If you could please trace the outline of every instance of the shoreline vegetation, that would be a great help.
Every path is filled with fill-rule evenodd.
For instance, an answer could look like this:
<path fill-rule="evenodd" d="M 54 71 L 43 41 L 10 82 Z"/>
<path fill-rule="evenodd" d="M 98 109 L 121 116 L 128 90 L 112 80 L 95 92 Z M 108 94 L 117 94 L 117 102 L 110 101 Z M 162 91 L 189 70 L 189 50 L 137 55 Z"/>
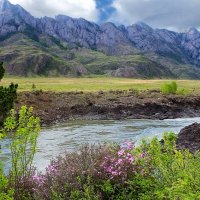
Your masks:
<path fill-rule="evenodd" d="M 10 115 L 5 121 L 2 131 L 3 136 L 7 135 L 10 139 L 9 146 L 12 155 L 11 158 L 12 166 L 8 177 L 4 176 L 2 167 L 0 170 L 0 200 L 63 200 L 67 199 L 72 200 L 114 200 L 118 199 L 123 200 L 131 199 L 146 200 L 150 199 L 167 200 L 176 199 L 185 200 L 187 199 L 196 200 L 200 199 L 200 152 L 196 151 L 192 153 L 186 149 L 177 149 L 177 136 L 172 133 L 164 133 L 162 141 L 159 141 L 156 137 L 148 142 L 144 140 L 140 146 L 136 147 L 134 143 L 128 141 L 122 144 L 104 144 L 97 146 L 85 145 L 76 152 L 66 153 L 55 158 L 51 162 L 44 173 L 39 172 L 32 165 L 33 158 L 36 151 L 36 141 L 40 130 L 39 119 L 32 116 L 32 108 L 29 109 L 24 106 L 20 110 L 19 117 L 15 117 L 15 111 L 11 110 Z M 31 147 L 28 150 L 27 146 Z"/>
<path fill-rule="evenodd" d="M 44 173 L 39 172 L 33 167 L 32 163 L 37 146 L 36 142 L 40 129 L 39 120 L 43 126 L 69 119 L 113 119 L 136 118 L 161 119 L 183 117 L 193 117 L 200 116 L 200 94 L 198 82 L 189 80 L 190 84 L 184 87 L 185 81 L 181 87 L 179 81 L 175 82 L 167 81 L 162 82 L 143 80 L 141 82 L 142 89 L 134 89 L 134 84 L 121 79 L 116 79 L 119 84 L 123 85 L 119 90 L 111 89 L 119 86 L 111 80 L 101 79 L 103 89 L 97 90 L 94 79 L 86 86 L 80 81 L 76 87 L 85 87 L 85 91 L 70 91 L 71 85 L 66 89 L 67 82 L 60 91 L 56 90 L 61 85 L 50 79 L 46 79 L 45 83 L 33 83 L 31 78 L 27 84 L 27 87 L 32 87 L 26 91 L 23 88 L 26 83 L 27 78 L 17 78 L 18 82 L 14 79 L 11 80 L 19 84 L 19 91 L 17 99 L 15 103 L 15 110 L 11 110 L 10 115 L 5 121 L 2 129 L 0 133 L 0 140 L 5 137 L 9 137 L 9 147 L 11 150 L 11 159 L 12 165 L 9 175 L 5 176 L 3 170 L 2 163 L 0 163 L 0 200 L 63 200 L 67 199 L 72 200 L 125 200 L 129 199 L 148 200 L 154 199 L 163 200 L 196 200 L 200 199 L 200 152 L 195 150 L 191 152 L 185 147 L 189 144 L 183 144 L 183 148 L 177 142 L 177 136 L 173 133 L 164 133 L 162 141 L 160 141 L 156 138 L 150 141 L 144 141 L 139 147 L 135 147 L 134 143 L 128 141 L 121 145 L 117 144 L 104 144 L 97 146 L 85 145 L 76 152 L 66 153 L 52 160 Z M 91 91 L 86 90 L 92 83 L 94 87 Z M 45 89 L 48 85 L 53 90 L 45 91 Z M 5 84 L 11 79 L 5 79 L 1 84 Z M 197 126 L 195 130 L 198 132 L 198 125 L 194 125 Z M 17 117 L 15 111 L 19 111 Z M 123 84 L 128 84 L 127 88 Z M 132 89 L 129 84 L 133 84 Z M 106 90 L 107 85 L 111 85 Z M 197 144 L 190 143 L 194 146 Z M 100 84 L 97 80 L 96 84 Z"/>

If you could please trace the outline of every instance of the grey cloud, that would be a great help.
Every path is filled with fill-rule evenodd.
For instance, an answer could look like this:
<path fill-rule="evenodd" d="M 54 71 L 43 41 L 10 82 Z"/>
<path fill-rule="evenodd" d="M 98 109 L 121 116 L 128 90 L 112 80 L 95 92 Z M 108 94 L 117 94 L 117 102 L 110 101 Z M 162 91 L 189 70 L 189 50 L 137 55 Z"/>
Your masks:
<path fill-rule="evenodd" d="M 53 17 L 59 14 L 70 15 L 68 16 L 75 17 L 81 17 L 89 20 L 96 21 L 98 17 L 98 11 L 96 7 L 96 3 L 95 0 L 10 0 L 11 3 L 18 4 L 25 8 L 26 10 L 30 12 L 33 16 L 40 17 L 46 16 Z"/>
<path fill-rule="evenodd" d="M 118 23 L 128 24 L 132 24 L 137 22 L 142 21 L 154 27 L 175 29 L 182 30 L 186 29 L 189 27 L 200 27 L 200 0 L 115 0 L 112 6 L 116 9 L 116 12 L 111 16 L 110 20 L 114 21 Z"/>

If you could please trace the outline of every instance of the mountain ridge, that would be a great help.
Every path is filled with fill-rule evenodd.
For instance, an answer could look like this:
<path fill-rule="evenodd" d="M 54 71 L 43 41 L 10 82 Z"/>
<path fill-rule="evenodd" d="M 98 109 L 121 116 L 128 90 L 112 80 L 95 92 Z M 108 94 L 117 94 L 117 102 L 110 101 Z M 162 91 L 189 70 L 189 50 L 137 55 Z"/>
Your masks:
<path fill-rule="evenodd" d="M 20 67 L 16 62 L 16 58 L 10 62 L 5 55 L 5 48 L 13 47 L 13 51 L 19 47 L 8 42 L 9 38 L 15 37 L 16 41 L 21 40 L 32 40 L 32 42 L 26 41 L 29 46 L 30 54 L 25 55 L 23 60 L 34 54 L 31 48 L 37 48 L 33 45 L 36 45 L 41 57 L 41 51 L 44 58 L 41 63 L 34 62 L 33 65 L 42 66 L 41 68 L 48 68 L 48 66 L 59 64 L 59 68 L 71 68 L 69 70 L 80 69 L 78 72 L 75 70 L 75 74 L 89 74 L 94 70 L 87 66 L 91 64 L 82 62 L 77 58 L 83 51 L 89 52 L 86 57 L 91 57 L 89 54 L 94 51 L 99 56 L 101 53 L 105 55 L 105 58 L 112 57 L 127 56 L 127 59 L 133 55 L 139 55 L 144 56 L 144 62 L 140 63 L 142 69 L 145 65 L 151 72 L 151 67 L 149 67 L 152 63 L 166 72 L 166 77 L 172 77 L 183 78 L 174 72 L 178 69 L 184 68 L 185 71 L 189 70 L 188 74 L 184 72 L 186 77 L 193 78 L 193 75 L 190 77 L 190 73 L 194 74 L 199 73 L 198 78 L 200 78 L 200 32 L 194 28 L 190 28 L 186 33 L 180 33 L 163 29 L 155 29 L 142 22 L 128 26 L 121 25 L 117 27 L 114 23 L 109 22 L 99 25 L 81 18 L 73 18 L 63 15 L 58 15 L 54 18 L 47 17 L 37 18 L 34 17 L 19 5 L 13 5 L 7 0 L 0 0 L 0 40 L 1 50 L 0 57 L 6 64 L 7 72 L 12 74 L 27 75 L 28 73 L 17 72 L 11 69 L 16 64 Z M 107 64 L 107 69 L 102 71 L 102 74 L 107 74 L 121 76 L 122 71 L 126 71 L 134 77 L 145 77 L 142 72 L 139 73 L 140 69 L 136 69 L 137 61 L 134 65 L 134 59 L 129 62 L 122 62 L 120 65 L 120 60 L 113 63 L 118 67 L 114 67 Z M 174 66 L 174 69 L 164 64 L 164 60 Z M 57 49 L 53 52 L 51 45 L 47 44 L 49 42 Z M 21 65 L 26 65 L 25 70 L 28 66 L 28 60 L 26 64 L 21 61 Z M 17 37 L 15 36 L 20 34 L 22 34 L 27 37 Z M 62 74 L 62 70 L 56 70 L 58 74 Z M 160 76 L 154 74 L 151 78 Z M 42 74 L 39 71 L 35 74 Z M 78 67 L 73 68 L 73 64 Z M 164 74 L 160 72 L 162 78 Z M 25 53 L 21 51 L 20 55 Z M 144 63 L 148 60 L 148 64 Z M 34 70 L 30 73 L 34 74 Z M 156 56 L 160 57 L 157 60 Z"/>

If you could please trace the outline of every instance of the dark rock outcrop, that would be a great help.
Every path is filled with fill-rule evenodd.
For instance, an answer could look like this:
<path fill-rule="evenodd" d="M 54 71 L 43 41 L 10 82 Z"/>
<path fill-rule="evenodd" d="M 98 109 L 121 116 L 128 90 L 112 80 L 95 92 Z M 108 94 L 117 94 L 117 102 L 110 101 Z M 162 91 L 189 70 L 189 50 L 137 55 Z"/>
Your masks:
<path fill-rule="evenodd" d="M 193 124 L 188 126 L 182 129 L 178 135 L 177 144 L 177 145 L 179 149 L 181 148 L 188 149 L 192 152 L 197 151 L 195 150 L 200 150 L 200 123 L 195 123 Z"/>

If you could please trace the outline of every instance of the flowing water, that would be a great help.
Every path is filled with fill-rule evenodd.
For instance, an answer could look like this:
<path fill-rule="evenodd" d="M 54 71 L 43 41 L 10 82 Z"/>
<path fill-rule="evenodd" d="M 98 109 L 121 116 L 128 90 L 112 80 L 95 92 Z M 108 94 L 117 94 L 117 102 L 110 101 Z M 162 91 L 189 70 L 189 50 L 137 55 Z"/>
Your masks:
<path fill-rule="evenodd" d="M 38 140 L 37 152 L 34 161 L 34 165 L 40 170 L 44 170 L 49 163 L 52 158 L 57 156 L 60 154 L 78 149 L 82 145 L 86 143 L 95 144 L 106 142 L 115 142 L 120 143 L 129 140 L 136 141 L 137 145 L 144 138 L 149 139 L 155 136 L 161 138 L 163 132 L 167 132 L 172 131 L 178 133 L 182 128 L 195 122 L 200 123 L 200 118 L 184 118 L 180 119 L 153 120 L 140 119 L 138 120 L 131 120 L 113 121 L 115 120 L 87 121 L 72 121 L 65 123 L 56 125 L 49 128 L 44 128 L 41 133 Z M 9 159 L 10 153 L 7 147 L 8 141 L 4 139 L 2 146 L 2 152 L 1 159 L 5 160 L 7 170 L 9 165 Z"/>

